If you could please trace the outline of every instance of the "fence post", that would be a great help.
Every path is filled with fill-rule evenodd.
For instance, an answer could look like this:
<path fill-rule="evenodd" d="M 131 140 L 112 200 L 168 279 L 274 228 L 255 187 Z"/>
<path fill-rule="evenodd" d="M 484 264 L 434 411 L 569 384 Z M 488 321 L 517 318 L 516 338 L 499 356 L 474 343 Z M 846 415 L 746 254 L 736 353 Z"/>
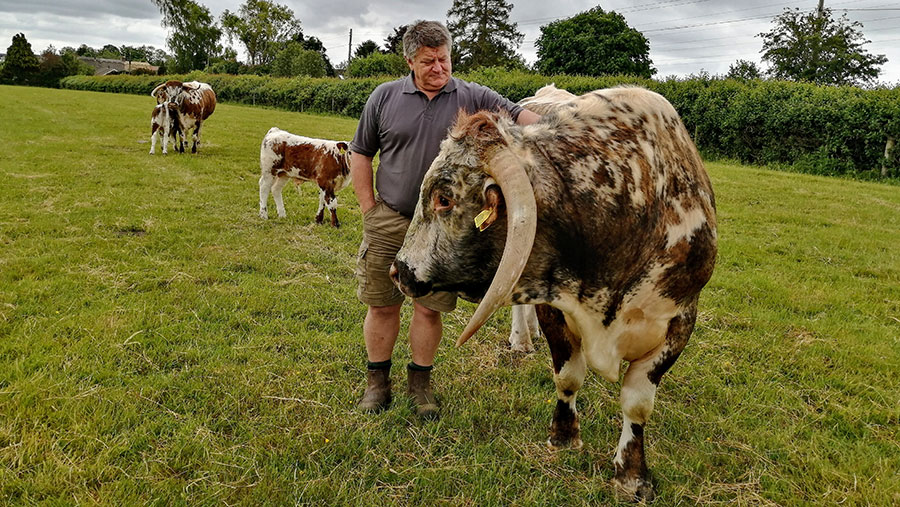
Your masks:
<path fill-rule="evenodd" d="M 888 166 L 892 152 L 894 148 L 895 140 L 893 137 L 888 137 L 886 144 L 884 155 L 884 159 L 883 164 L 881 170 L 881 177 L 887 177 L 889 169 Z"/>

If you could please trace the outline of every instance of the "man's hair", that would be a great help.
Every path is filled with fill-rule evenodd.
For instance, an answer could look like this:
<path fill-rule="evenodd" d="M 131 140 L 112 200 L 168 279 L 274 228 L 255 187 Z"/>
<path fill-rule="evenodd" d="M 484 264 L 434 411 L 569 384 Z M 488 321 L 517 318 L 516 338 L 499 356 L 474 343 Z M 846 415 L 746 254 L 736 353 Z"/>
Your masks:
<path fill-rule="evenodd" d="M 435 48 L 447 45 L 449 49 L 452 45 L 452 38 L 447 28 L 441 23 L 437 21 L 432 21 L 418 20 L 408 26 L 403 38 L 403 53 L 405 58 L 412 61 L 420 48 L 425 47 Z"/>

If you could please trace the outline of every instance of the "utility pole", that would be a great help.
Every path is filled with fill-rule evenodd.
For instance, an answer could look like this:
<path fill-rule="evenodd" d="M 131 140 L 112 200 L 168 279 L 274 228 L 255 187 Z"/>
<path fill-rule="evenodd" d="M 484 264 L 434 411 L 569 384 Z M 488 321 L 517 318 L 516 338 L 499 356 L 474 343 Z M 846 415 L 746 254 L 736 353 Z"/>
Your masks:
<path fill-rule="evenodd" d="M 350 61 L 352 52 L 352 27 L 349 31 L 349 35 L 348 54 L 348 58 L 347 60 L 348 66 Z"/>

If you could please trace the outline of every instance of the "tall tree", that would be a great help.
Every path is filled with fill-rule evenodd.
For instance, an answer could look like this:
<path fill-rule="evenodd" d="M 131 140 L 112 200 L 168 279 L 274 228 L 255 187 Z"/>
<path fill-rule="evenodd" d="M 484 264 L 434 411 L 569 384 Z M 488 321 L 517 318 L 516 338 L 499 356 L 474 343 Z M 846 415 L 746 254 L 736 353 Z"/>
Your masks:
<path fill-rule="evenodd" d="M 861 31 L 862 23 L 850 22 L 845 13 L 839 20 L 833 17 L 831 8 L 820 11 L 804 11 L 787 9 L 774 19 L 775 26 L 768 32 L 758 34 L 763 40 L 762 59 L 772 65 L 769 71 L 773 78 L 808 81 L 815 83 L 841 85 L 871 83 L 880 75 L 880 68 L 887 60 L 885 55 L 871 55 L 862 47 L 871 41 L 865 39 Z"/>
<path fill-rule="evenodd" d="M 13 36 L 12 43 L 7 49 L 6 54 L 6 58 L 0 71 L 0 82 L 9 84 L 20 85 L 34 84 L 36 78 L 40 67 L 40 61 L 33 51 L 31 45 L 27 40 L 24 33 L 19 33 Z"/>
<path fill-rule="evenodd" d="M 613 11 L 606 12 L 599 6 L 569 18 L 553 22 L 541 28 L 541 35 L 536 41 L 538 61 L 536 66 L 540 72 L 546 74 L 566 73 L 595 76 L 621 74 L 650 78 L 656 71 L 649 56 L 649 42 L 643 34 L 627 24 L 623 16 Z"/>
<path fill-rule="evenodd" d="M 448 28 L 454 39 L 453 64 L 462 71 L 484 66 L 520 66 L 522 61 L 516 51 L 521 44 L 524 36 L 517 29 L 517 24 L 509 21 L 509 14 L 513 5 L 503 0 L 454 0 L 452 7 L 448 11 Z"/>
<path fill-rule="evenodd" d="M 402 40 L 407 30 L 408 25 L 403 25 L 392 30 L 394 30 L 392 34 L 385 38 L 384 44 L 385 42 L 386 53 L 393 53 L 402 55 L 403 51 L 403 44 Z"/>
<path fill-rule="evenodd" d="M 372 54 L 378 52 L 378 44 L 371 40 L 366 40 L 359 45 L 356 49 L 354 54 L 354 58 L 362 58 Z"/>
<path fill-rule="evenodd" d="M 301 24 L 299 20 L 295 19 L 293 11 L 288 7 L 265 0 L 247 0 L 240 8 L 237 14 L 225 10 L 221 17 L 223 28 L 231 41 L 235 36 L 245 47 L 249 57 L 251 65 L 258 65 L 270 63 L 281 49 L 285 48 L 287 43 L 302 36 Z"/>
<path fill-rule="evenodd" d="M 167 39 L 167 45 L 174 55 L 174 68 L 169 68 L 168 71 L 181 72 L 206 68 L 211 58 L 216 56 L 222 51 L 219 42 L 222 32 L 208 8 L 189 0 L 151 0 L 160 10 L 163 16 L 162 23 L 163 27 L 170 29 L 170 33 Z"/>
<path fill-rule="evenodd" d="M 740 80 L 747 80 L 758 79 L 762 77 L 762 73 L 756 63 L 748 60 L 738 59 L 730 66 L 725 78 Z"/>

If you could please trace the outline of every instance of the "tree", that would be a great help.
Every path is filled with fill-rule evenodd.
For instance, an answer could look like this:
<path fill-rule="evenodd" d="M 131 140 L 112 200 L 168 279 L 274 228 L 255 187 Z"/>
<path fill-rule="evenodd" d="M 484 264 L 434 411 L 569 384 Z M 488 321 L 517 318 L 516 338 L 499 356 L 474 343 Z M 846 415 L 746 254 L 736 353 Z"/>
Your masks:
<path fill-rule="evenodd" d="M 293 11 L 288 7 L 265 0 L 248 0 L 240 7 L 238 15 L 227 10 L 221 15 L 222 24 L 230 42 L 235 36 L 244 45 L 249 56 L 251 65 L 263 65 L 272 62 L 278 52 L 286 46 L 288 42 L 302 37 L 302 33 L 300 21 L 295 19 Z"/>
<path fill-rule="evenodd" d="M 354 58 L 362 58 L 372 54 L 378 52 L 379 49 L 377 43 L 371 40 L 366 40 L 357 47 L 354 54 Z"/>
<path fill-rule="evenodd" d="M 881 72 L 880 68 L 888 59 L 883 55 L 871 55 L 862 47 L 869 42 L 861 33 L 862 23 L 850 22 L 845 14 L 839 19 L 833 19 L 831 9 L 824 9 L 821 13 L 817 11 L 804 12 L 798 9 L 786 9 L 783 13 L 774 19 L 775 26 L 768 32 L 758 34 L 763 40 L 762 59 L 771 65 L 770 73 L 774 78 L 812 82 L 818 84 L 849 85 L 873 82 Z"/>
<path fill-rule="evenodd" d="M 7 49 L 6 54 L 6 58 L 0 73 L 0 82 L 8 84 L 21 85 L 26 85 L 33 84 L 37 76 L 40 69 L 40 60 L 33 52 L 30 44 L 23 33 L 19 33 L 13 36 L 12 43 Z"/>
<path fill-rule="evenodd" d="M 299 37 L 299 41 L 302 45 L 304 49 L 314 51 L 320 54 L 321 57 L 324 62 L 326 70 L 326 75 L 333 77 L 335 74 L 334 68 L 327 54 L 326 49 L 321 40 L 313 36 L 303 38 L 302 33 Z"/>
<path fill-rule="evenodd" d="M 463 71 L 480 67 L 495 66 L 508 67 L 521 65 L 522 59 L 516 52 L 524 37 L 517 29 L 517 24 L 509 22 L 509 14 L 513 6 L 504 0 L 454 0 L 452 7 L 448 11 L 448 28 L 454 39 L 453 57 L 453 65 Z"/>
<path fill-rule="evenodd" d="M 559 73 L 595 76 L 622 74 L 650 78 L 656 71 L 649 56 L 649 41 L 637 30 L 628 26 L 623 16 L 613 11 L 606 12 L 599 6 L 569 18 L 553 22 L 541 28 L 541 35 L 535 43 L 538 58 L 537 67 L 541 73 L 550 75 Z"/>
<path fill-rule="evenodd" d="M 290 42 L 287 47 L 278 53 L 272 63 L 272 71 L 274 75 L 288 77 L 299 76 L 324 77 L 327 71 L 324 61 L 319 53 L 313 50 L 305 49 L 301 43 L 295 42 Z"/>
<path fill-rule="evenodd" d="M 385 52 L 398 54 L 402 56 L 403 52 L 403 37 L 407 31 L 408 25 L 403 25 L 393 29 L 394 31 L 392 34 L 385 38 Z"/>
<path fill-rule="evenodd" d="M 734 64 L 730 65 L 729 69 L 725 77 L 727 78 L 739 80 L 749 80 L 761 78 L 762 73 L 757 64 L 754 62 L 742 59 L 738 59 Z"/>
<path fill-rule="evenodd" d="M 190 0 L 151 0 L 160 10 L 163 16 L 162 26 L 170 29 L 167 45 L 174 54 L 174 64 L 166 70 L 177 72 L 188 72 L 193 70 L 206 68 L 211 58 L 217 56 L 221 51 L 220 39 L 222 35 L 222 31 L 216 23 L 214 18 L 210 13 L 209 9 Z"/>
<path fill-rule="evenodd" d="M 409 68 L 404 57 L 395 53 L 383 53 L 375 52 L 365 57 L 353 59 L 349 64 L 346 71 L 347 76 L 356 78 L 378 76 L 403 76 L 409 73 Z"/>

